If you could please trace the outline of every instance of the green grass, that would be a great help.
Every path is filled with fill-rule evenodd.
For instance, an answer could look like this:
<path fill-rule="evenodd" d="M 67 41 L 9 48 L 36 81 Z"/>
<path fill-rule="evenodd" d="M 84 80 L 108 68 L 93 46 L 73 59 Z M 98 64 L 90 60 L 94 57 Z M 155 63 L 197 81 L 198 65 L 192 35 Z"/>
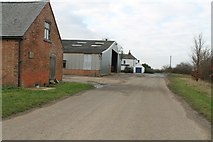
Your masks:
<path fill-rule="evenodd" d="M 169 80 L 169 85 L 168 85 L 171 91 L 175 92 L 174 93 L 179 95 L 183 97 L 185 101 L 189 103 L 195 110 L 201 114 L 208 120 L 211 122 L 211 87 L 210 83 L 208 83 L 201 81 L 195 82 L 197 81 L 192 80 L 190 76 L 173 74 L 170 74 L 168 78 Z"/>
<path fill-rule="evenodd" d="M 61 83 L 55 86 L 55 89 L 49 90 L 34 90 L 30 89 L 12 88 L 3 88 L 2 93 L 2 117 L 4 118 L 10 116 L 19 112 L 22 112 L 28 110 L 32 108 L 39 107 L 44 104 L 49 102 L 52 101 L 56 100 L 65 96 L 70 96 L 84 90 L 92 89 L 93 87 L 92 85 L 79 83 L 71 83 L 67 82 L 65 83 Z"/>

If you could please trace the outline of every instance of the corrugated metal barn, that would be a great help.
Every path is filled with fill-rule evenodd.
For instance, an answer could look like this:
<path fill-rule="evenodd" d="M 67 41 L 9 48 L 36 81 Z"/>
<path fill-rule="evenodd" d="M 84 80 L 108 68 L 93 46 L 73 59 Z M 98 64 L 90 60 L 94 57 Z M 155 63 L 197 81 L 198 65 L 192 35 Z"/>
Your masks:
<path fill-rule="evenodd" d="M 62 40 L 62 43 L 64 47 L 63 68 L 63 73 L 66 75 L 70 74 L 73 75 L 82 75 L 97 76 L 101 76 L 110 74 L 112 72 L 120 72 L 120 59 L 118 51 L 118 46 L 116 42 L 115 41 L 101 40 Z"/>

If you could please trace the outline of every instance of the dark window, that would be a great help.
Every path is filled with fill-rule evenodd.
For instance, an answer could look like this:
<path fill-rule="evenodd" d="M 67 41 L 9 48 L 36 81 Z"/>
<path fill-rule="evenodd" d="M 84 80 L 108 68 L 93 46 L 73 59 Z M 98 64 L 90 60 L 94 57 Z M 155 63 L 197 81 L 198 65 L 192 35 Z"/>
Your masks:
<path fill-rule="evenodd" d="M 66 60 L 63 60 L 63 68 L 66 68 Z"/>
<path fill-rule="evenodd" d="M 126 62 L 124 59 L 123 63 L 125 64 Z"/>
<path fill-rule="evenodd" d="M 50 36 L 51 30 L 50 26 L 51 27 L 50 23 L 46 22 L 44 24 L 44 29 L 45 27 L 44 32 L 44 38 L 48 40 L 51 40 Z"/>

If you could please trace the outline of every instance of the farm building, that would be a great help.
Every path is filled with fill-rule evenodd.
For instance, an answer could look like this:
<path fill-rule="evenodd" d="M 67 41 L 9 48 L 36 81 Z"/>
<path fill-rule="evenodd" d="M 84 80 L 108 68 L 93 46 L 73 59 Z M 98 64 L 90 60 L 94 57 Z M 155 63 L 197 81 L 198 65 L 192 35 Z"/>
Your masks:
<path fill-rule="evenodd" d="M 135 65 L 133 69 L 133 73 L 144 73 L 145 72 L 145 68 L 140 64 L 136 64 L 138 65 Z"/>
<path fill-rule="evenodd" d="M 32 87 L 38 85 L 45 86 L 52 82 L 56 80 L 62 80 L 62 76 L 63 70 L 62 66 L 63 60 L 63 48 L 61 40 L 57 26 L 51 6 L 49 2 L 43 2 L 2 2 L 2 36 L 2 49 L 0 53 L 2 56 L 2 76 L 1 80 L 3 85 L 17 86 L 26 87 Z"/>
<path fill-rule="evenodd" d="M 70 74 L 73 75 L 79 75 L 98 76 L 107 75 L 111 73 L 111 72 L 115 72 L 116 73 L 120 71 L 120 59 L 118 51 L 118 46 L 116 42 L 115 41 L 101 40 L 62 40 L 62 43 L 64 47 L 63 68 L 63 73 L 66 75 Z"/>
<path fill-rule="evenodd" d="M 138 63 L 139 65 L 139 60 L 136 59 L 138 58 L 136 58 L 132 55 L 130 51 L 129 52 L 128 54 L 122 54 L 120 55 L 121 59 L 121 71 L 125 71 L 123 70 L 127 67 L 131 68 L 135 68 L 133 67 L 136 66 Z"/>
<path fill-rule="evenodd" d="M 121 71 L 124 72 L 140 73 L 144 73 L 145 72 L 145 68 L 140 64 L 140 60 L 136 60 L 138 59 L 136 58 L 132 55 L 130 51 L 129 52 L 128 54 L 120 54 L 121 62 Z"/>

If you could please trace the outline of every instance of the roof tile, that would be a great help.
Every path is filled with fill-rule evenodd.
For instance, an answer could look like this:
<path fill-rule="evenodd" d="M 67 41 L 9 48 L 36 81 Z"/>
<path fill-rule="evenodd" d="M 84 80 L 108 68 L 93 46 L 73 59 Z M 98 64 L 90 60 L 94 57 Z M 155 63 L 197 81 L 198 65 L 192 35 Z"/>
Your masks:
<path fill-rule="evenodd" d="M 2 35 L 0 36 L 7 37 L 12 37 L 23 36 L 33 22 L 39 14 L 46 4 L 48 2 L 1 2 L 2 8 Z"/>

